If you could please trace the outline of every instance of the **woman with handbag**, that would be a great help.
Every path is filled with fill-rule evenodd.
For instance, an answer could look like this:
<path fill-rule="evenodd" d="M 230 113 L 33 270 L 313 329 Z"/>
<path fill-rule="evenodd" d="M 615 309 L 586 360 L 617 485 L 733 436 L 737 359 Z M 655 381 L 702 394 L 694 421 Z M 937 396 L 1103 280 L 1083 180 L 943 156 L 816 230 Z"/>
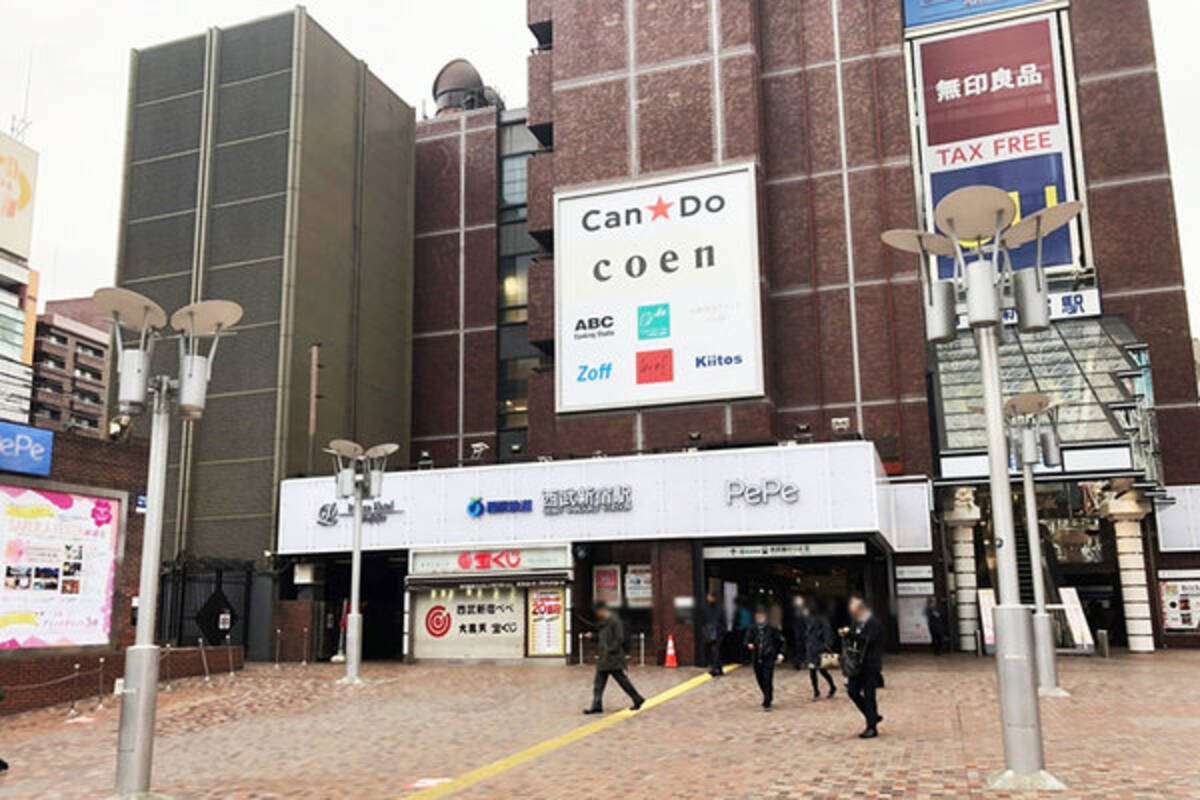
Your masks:
<path fill-rule="evenodd" d="M 838 659 L 833 653 L 834 634 L 830 621 L 823 607 L 818 606 L 814 600 L 810 599 L 807 604 L 808 611 L 805 629 L 805 643 L 806 657 L 813 693 L 813 701 L 819 700 L 821 696 L 818 679 L 818 671 L 829 686 L 827 696 L 832 698 L 836 692 L 836 686 L 827 668 Z"/>

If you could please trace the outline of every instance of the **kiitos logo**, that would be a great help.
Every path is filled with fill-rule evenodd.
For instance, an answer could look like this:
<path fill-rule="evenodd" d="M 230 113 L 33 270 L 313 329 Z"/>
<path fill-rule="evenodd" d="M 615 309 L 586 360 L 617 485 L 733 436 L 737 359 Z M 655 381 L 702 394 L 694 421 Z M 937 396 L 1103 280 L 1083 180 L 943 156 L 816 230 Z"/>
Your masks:
<path fill-rule="evenodd" d="M 721 367 L 741 365 L 743 362 L 743 358 L 741 354 L 735 354 L 731 355 L 723 354 L 696 356 L 694 360 L 695 367 L 698 369 L 716 367 Z"/>

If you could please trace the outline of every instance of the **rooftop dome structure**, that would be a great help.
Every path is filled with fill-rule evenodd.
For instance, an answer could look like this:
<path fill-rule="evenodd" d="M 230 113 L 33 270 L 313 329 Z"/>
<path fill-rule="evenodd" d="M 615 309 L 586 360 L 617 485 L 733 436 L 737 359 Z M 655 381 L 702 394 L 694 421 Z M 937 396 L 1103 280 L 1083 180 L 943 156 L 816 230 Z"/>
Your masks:
<path fill-rule="evenodd" d="M 438 113 L 468 110 L 493 106 L 503 108 L 503 103 L 496 91 L 490 87 L 485 86 L 477 69 L 468 60 L 459 58 L 449 62 L 440 70 L 433 83 L 432 91 Z"/>

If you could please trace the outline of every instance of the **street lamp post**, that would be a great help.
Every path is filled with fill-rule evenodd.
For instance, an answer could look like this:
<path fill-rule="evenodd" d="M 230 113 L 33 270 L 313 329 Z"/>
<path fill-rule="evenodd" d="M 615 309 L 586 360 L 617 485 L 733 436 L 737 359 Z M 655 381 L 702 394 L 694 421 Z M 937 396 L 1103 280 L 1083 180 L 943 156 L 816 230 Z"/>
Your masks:
<path fill-rule="evenodd" d="M 362 619 L 360 607 L 363 505 L 364 500 L 378 498 L 382 493 L 383 478 L 387 457 L 399 450 L 399 445 L 392 443 L 379 444 L 366 450 L 356 442 L 344 439 L 330 441 L 326 451 L 334 457 L 336 486 L 338 497 L 353 500 L 353 518 L 350 608 L 346 618 L 346 674 L 338 683 L 358 684 L 363 682 L 359 676 L 362 651 Z"/>
<path fill-rule="evenodd" d="M 159 664 L 159 649 L 155 642 L 157 600 L 161 560 L 161 546 L 171 402 L 175 401 L 181 418 L 194 421 L 202 416 L 215 351 L 221 334 L 240 320 L 243 311 L 238 304 L 221 300 L 200 301 L 181 308 L 170 317 L 170 326 L 179 333 L 179 372 L 176 378 L 166 375 L 148 376 L 155 342 L 162 337 L 168 321 L 162 307 L 138 293 L 119 288 L 103 288 L 94 293 L 94 304 L 113 319 L 118 371 L 118 402 L 121 413 L 132 415 L 144 413 L 150 394 L 151 432 L 139 591 L 139 611 L 135 644 L 126 650 L 124 686 L 120 716 L 116 794 L 121 797 L 140 797 L 148 794 L 151 773 Z M 121 327 L 137 333 L 136 343 L 126 348 L 119 334 Z M 201 352 L 200 341 L 211 336 L 213 341 L 206 356 Z"/>
<path fill-rule="evenodd" d="M 1033 617 L 1033 630 L 1036 656 L 1035 660 L 1039 695 L 1056 697 L 1069 696 L 1068 692 L 1058 686 L 1056 659 L 1056 646 L 1053 617 L 1046 610 L 1046 586 L 1042 560 L 1042 551 L 1038 520 L 1033 468 L 1040 461 L 1051 468 L 1061 465 L 1061 455 L 1051 416 L 1057 410 L 1043 393 L 1031 392 L 1010 398 L 1006 404 L 1005 409 L 1013 439 L 1013 451 L 1021 460 L 1026 525 L 1031 563 L 1035 603 Z M 1047 420 L 1048 428 L 1041 431 L 1041 419 Z M 1042 454 L 1039 459 L 1039 442 Z"/>
<path fill-rule="evenodd" d="M 957 337 L 958 295 L 963 294 L 966 321 L 973 333 L 979 357 L 984 409 L 999 603 L 994 611 L 997 673 L 1006 768 L 988 781 L 992 788 L 1061 789 L 1064 785 L 1045 769 L 1033 652 L 1033 634 L 1029 609 L 1020 603 L 998 343 L 1005 302 L 1011 298 L 1022 331 L 1033 332 L 1049 328 L 1048 295 L 1042 261 L 1044 235 L 1068 223 L 1082 210 L 1082 204 L 1073 201 L 1044 209 L 1013 225 L 1017 210 L 1007 192 L 993 186 L 968 186 L 949 193 L 934 209 L 934 222 L 943 235 L 917 230 L 889 230 L 881 236 L 889 247 L 921 255 L 920 278 L 925 312 L 926 336 L 931 343 L 949 342 Z M 1036 262 L 1033 268 L 1014 271 L 1011 250 L 1036 241 Z M 950 281 L 937 280 L 934 256 L 952 257 L 955 271 Z"/>

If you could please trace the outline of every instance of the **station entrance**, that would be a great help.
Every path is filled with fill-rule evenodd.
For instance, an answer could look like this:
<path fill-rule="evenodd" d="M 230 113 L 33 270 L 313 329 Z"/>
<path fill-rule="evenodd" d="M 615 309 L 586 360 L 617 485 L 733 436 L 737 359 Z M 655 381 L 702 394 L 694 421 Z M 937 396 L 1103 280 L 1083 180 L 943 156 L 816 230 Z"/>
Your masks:
<path fill-rule="evenodd" d="M 836 542 L 779 542 L 744 544 L 710 545 L 704 547 L 704 592 L 714 594 L 723 605 L 729 632 L 722 647 L 723 657 L 732 660 L 740 659 L 740 632 L 749 625 L 755 607 L 766 607 L 770 623 L 782 630 L 788 642 L 789 661 L 795 649 L 792 621 L 794 598 L 799 597 L 828 616 L 834 629 L 850 624 L 846 605 L 851 595 L 860 594 L 873 606 L 874 612 L 885 624 L 890 644 L 894 638 L 889 586 L 890 559 L 885 547 L 874 542 L 861 540 Z"/>

